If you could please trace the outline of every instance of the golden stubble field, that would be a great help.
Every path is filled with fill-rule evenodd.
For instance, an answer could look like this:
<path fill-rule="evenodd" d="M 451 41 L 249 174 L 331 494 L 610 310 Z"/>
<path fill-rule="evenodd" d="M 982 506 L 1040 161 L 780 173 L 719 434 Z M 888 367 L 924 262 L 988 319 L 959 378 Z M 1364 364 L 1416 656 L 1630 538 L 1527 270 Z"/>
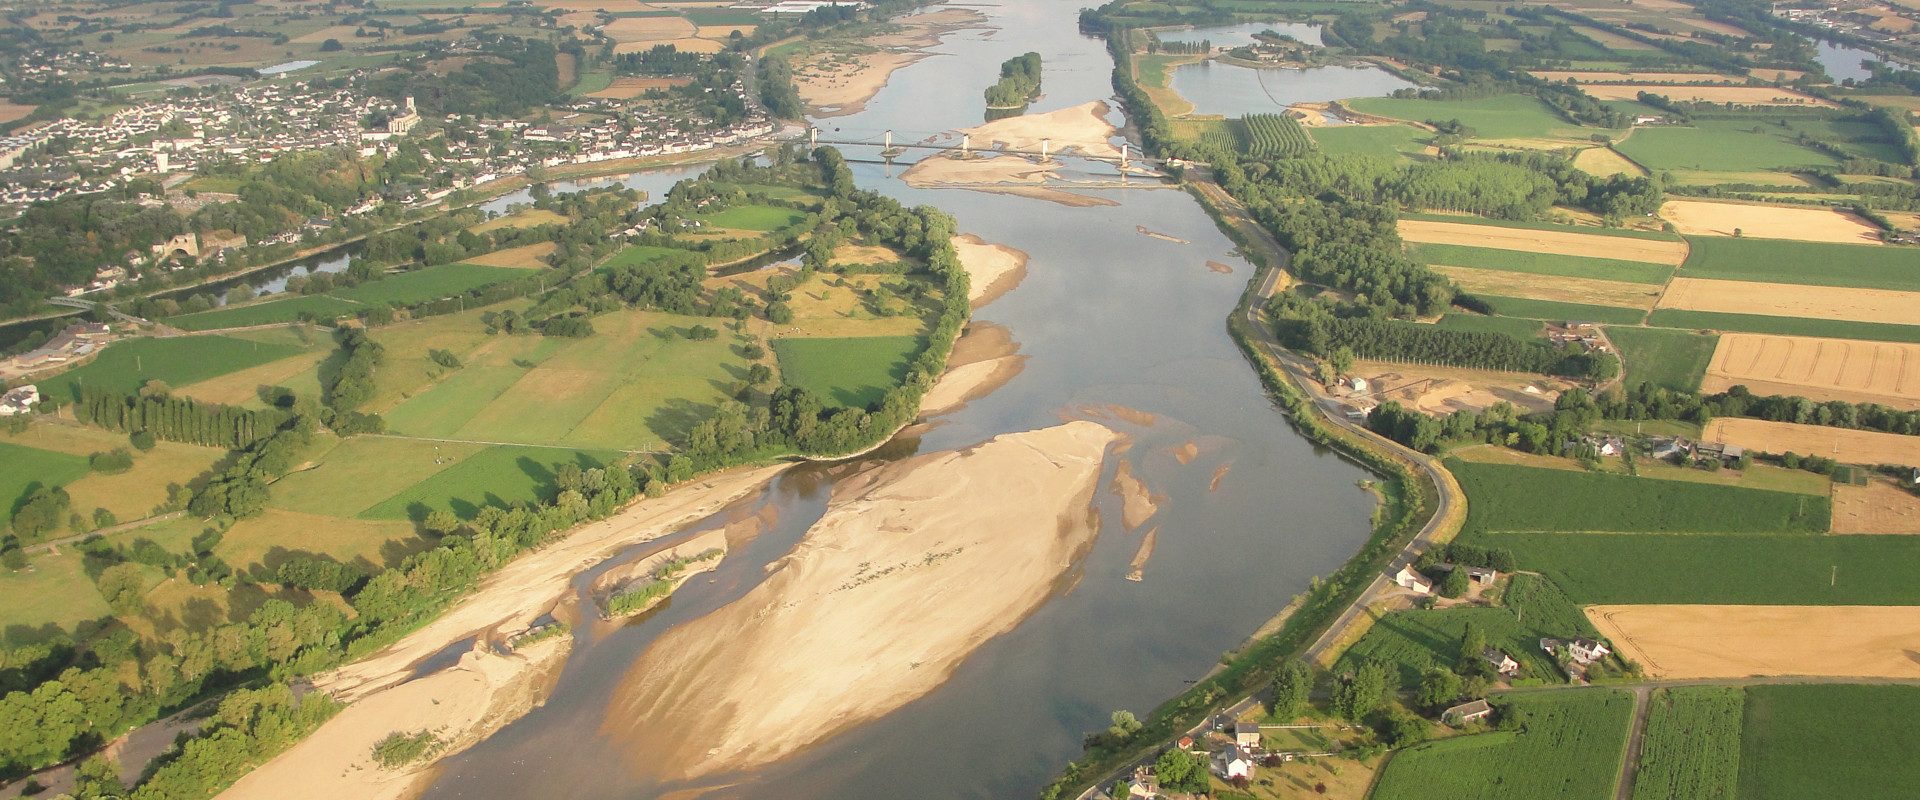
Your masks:
<path fill-rule="evenodd" d="M 1660 287 L 1656 285 L 1598 279 L 1535 274 L 1512 271 L 1441 265 L 1435 265 L 1434 269 L 1451 278 L 1468 292 L 1510 296 L 1552 301 L 1635 308 L 1649 311 L 1660 297 Z"/>
<path fill-rule="evenodd" d="M 1920 636 L 1920 606 L 1633 605 L 1587 607 L 1586 614 L 1624 657 L 1642 664 L 1649 677 L 1665 679 L 1740 678 L 1755 676 L 1823 676 L 1861 678 L 1920 678 L 1920 660 L 1912 655 Z"/>
<path fill-rule="evenodd" d="M 1708 423 L 1702 434 L 1703 440 L 1729 443 L 1764 452 L 1779 454 L 1789 452 L 1827 457 L 1843 463 L 1868 465 L 1920 463 L 1920 437 L 1899 434 L 1743 418 L 1717 418 Z"/>
<path fill-rule="evenodd" d="M 1920 534 L 1920 496 L 1883 479 L 1874 479 L 1867 486 L 1834 485 L 1831 528 L 1833 534 Z"/>
<path fill-rule="evenodd" d="M 1685 242 L 1597 235 L 1560 231 L 1523 229 L 1477 224 L 1403 219 L 1398 222 L 1398 232 L 1408 242 L 1446 244 L 1564 255 L 1610 258 L 1678 266 L 1687 258 L 1688 248 Z"/>
<path fill-rule="evenodd" d="M 1688 200 L 1670 200 L 1662 206 L 1660 216 L 1673 224 L 1679 233 L 1691 235 L 1733 236 L 1737 229 L 1743 237 L 1854 244 L 1882 244 L 1877 227 L 1855 215 L 1829 208 L 1799 207 Z"/>
<path fill-rule="evenodd" d="M 1920 409 L 1920 344 L 1896 343 L 1739 333 L 1722 333 L 1701 387 L 1704 392 L 1721 392 L 1735 385 L 1745 385 L 1757 394 L 1797 395 L 1820 401 L 1874 402 L 1903 409 Z"/>
<path fill-rule="evenodd" d="M 1658 307 L 1725 313 L 1842 320 L 1912 325 L 1920 325 L 1920 292 L 1676 277 L 1671 281 Z"/>
<path fill-rule="evenodd" d="M 1694 102 L 1733 103 L 1737 105 L 1764 106 L 1837 107 L 1833 102 L 1792 90 L 1767 86 L 1687 86 L 1668 84 L 1589 84 L 1582 87 L 1585 92 L 1599 100 L 1614 101 L 1635 100 L 1642 91 L 1658 94 L 1677 102 Z"/>

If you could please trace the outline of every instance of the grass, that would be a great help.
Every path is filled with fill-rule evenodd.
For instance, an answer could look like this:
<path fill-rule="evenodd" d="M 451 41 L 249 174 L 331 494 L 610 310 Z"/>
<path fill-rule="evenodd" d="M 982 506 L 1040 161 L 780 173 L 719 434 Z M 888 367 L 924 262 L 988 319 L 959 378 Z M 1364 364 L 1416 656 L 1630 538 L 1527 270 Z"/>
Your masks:
<path fill-rule="evenodd" d="M 274 508 L 310 514 L 343 517 L 356 516 L 407 488 L 427 479 L 486 449 L 484 445 L 364 436 L 347 438 L 322 456 L 313 468 L 290 474 L 274 484 L 271 501 Z"/>
<path fill-rule="evenodd" d="M 85 456 L 47 450 L 0 441 L 0 504 L 0 519 L 11 521 L 14 510 L 30 491 L 37 487 L 63 486 L 87 475 L 89 471 L 88 461 Z"/>
<path fill-rule="evenodd" d="M 98 390 L 131 393 L 150 380 L 159 380 L 171 386 L 182 386 L 298 354 L 305 348 L 290 344 L 277 344 L 210 335 L 160 339 L 142 338 L 113 343 L 89 363 L 38 383 L 41 392 L 62 403 L 73 402 L 81 385 Z"/>
<path fill-rule="evenodd" d="M 1744 692 L 1738 687 L 1705 686 L 1662 688 L 1652 694 L 1633 790 L 1633 800 L 1735 800 L 1735 790 L 1740 769 L 1741 727 Z"/>
<path fill-rule="evenodd" d="M 1920 760 L 1912 756 L 1920 750 L 1920 728 L 1913 721 L 1920 712 L 1920 687 L 1855 685 L 1754 686 L 1748 690 L 1741 731 L 1739 798 L 1743 800 L 1785 800 L 1789 798 L 1844 797 L 1853 800 L 1890 800 L 1913 797 L 1914 787 L 1920 786 Z"/>
<path fill-rule="evenodd" d="M 1479 800 L 1611 800 L 1624 754 L 1633 702 L 1630 694 L 1610 689 L 1580 689 L 1511 697 L 1500 712 L 1514 715 L 1522 727 L 1516 732 L 1499 732 L 1432 741 L 1400 751 L 1387 763 L 1372 797 L 1376 800 L 1430 800 L 1434 798 L 1475 798 Z"/>
<path fill-rule="evenodd" d="M 1417 212 L 1404 212 L 1399 215 L 1402 219 L 1479 225 L 1524 230 L 1535 230 L 1666 241 L 1678 241 L 1682 239 L 1679 235 L 1662 231 L 1602 227 L 1590 225 L 1570 225 L 1541 221 L 1521 221 L 1493 219 L 1466 215 Z"/>
<path fill-rule="evenodd" d="M 668 258 L 688 258 L 704 264 L 705 256 L 691 251 L 652 245 L 631 245 L 617 252 L 603 264 L 602 268 L 637 266 Z"/>
<path fill-rule="evenodd" d="M 795 224 L 805 218 L 802 213 L 788 208 L 755 204 L 732 207 L 717 212 L 695 215 L 710 226 L 729 229 L 769 232 Z"/>
<path fill-rule="evenodd" d="M 573 97 L 580 97 L 604 90 L 610 86 L 614 77 L 611 72 L 596 70 L 584 72 L 580 74 L 574 86 L 568 89 L 568 94 Z"/>
<path fill-rule="evenodd" d="M 604 467 L 614 461 L 613 453 L 505 445 L 489 447 L 407 488 L 362 513 L 361 518 L 422 520 L 434 510 L 448 510 L 463 519 L 473 519 L 482 507 L 534 502 L 551 495 L 554 490 L 554 470 L 564 463 L 576 463 L 584 469 Z"/>
<path fill-rule="evenodd" d="M 1665 388 L 1682 391 L 1697 391 L 1709 365 L 1718 342 L 1717 335 L 1670 329 L 1617 326 L 1606 328 L 1607 337 L 1615 344 L 1624 360 L 1628 385 L 1648 382 Z"/>
<path fill-rule="evenodd" d="M 1541 100 L 1530 95 L 1508 94 L 1468 100 L 1434 100 L 1375 97 L 1349 100 L 1347 104 L 1364 113 L 1418 122 L 1458 120 L 1474 130 L 1474 138 L 1489 139 L 1533 138 L 1567 138 L 1585 140 L 1594 132 L 1605 129 L 1585 128 L 1568 123 Z"/>
<path fill-rule="evenodd" d="M 1912 291 L 1920 291 L 1920 267 L 1916 267 L 1916 256 L 1911 249 L 1864 244 L 1837 244 L 1721 237 L 1689 237 L 1691 252 L 1681 271 L 1688 277 Z"/>
<path fill-rule="evenodd" d="M 1581 472 L 1512 465 L 1465 462 L 1456 458 L 1446 461 L 1470 499 L 1466 531 L 1600 531 L 1665 533 L 1751 532 L 1756 533 L 1815 533 L 1827 530 L 1831 506 L 1825 497 L 1593 472 Z"/>
<path fill-rule="evenodd" d="M 339 515 L 320 515 L 270 508 L 261 516 L 237 522 L 223 537 L 215 553 L 238 569 L 259 572 L 263 575 L 296 555 L 322 556 L 346 563 L 356 563 L 371 572 L 379 568 L 398 565 L 406 556 L 433 546 L 434 540 L 419 535 L 408 521 L 344 519 Z"/>
<path fill-rule="evenodd" d="M 6 626 L 3 639 L 8 643 L 43 641 L 57 630 L 70 633 L 83 623 L 109 616 L 110 611 L 85 568 L 82 554 L 71 548 L 63 548 L 59 554 L 39 554 L 32 557 L 28 568 L 15 571 L 0 570 L 0 608 L 6 609 Z"/>
<path fill-rule="evenodd" d="M 882 337 L 815 338 L 790 338 L 773 341 L 773 346 L 785 383 L 811 391 L 826 404 L 854 408 L 865 408 L 877 405 L 888 391 L 901 383 L 912 360 L 924 346 L 923 338 L 915 336 L 886 336 Z"/>
<path fill-rule="evenodd" d="M 1343 156 L 1364 155 L 1391 158 L 1422 153 L 1431 137 L 1428 132 L 1406 125 L 1350 125 L 1310 128 L 1309 135 L 1324 153 Z"/>
<path fill-rule="evenodd" d="M 329 320 L 357 313 L 365 307 L 357 303 L 326 295 L 297 296 L 281 294 L 262 301 L 208 311 L 165 318 L 166 324 L 189 331 L 202 331 L 294 322 L 306 316 L 316 320 Z"/>
<path fill-rule="evenodd" d="M 1646 313 L 1639 309 L 1489 295 L 1479 295 L 1481 299 L 1487 301 L 1499 315 L 1504 316 L 1553 321 L 1575 321 L 1595 323 L 1630 325 L 1640 323 Z"/>
<path fill-rule="evenodd" d="M 1440 328 L 1451 330 L 1498 333 L 1522 339 L 1538 338 L 1542 333 L 1544 328 L 1542 321 L 1509 317 L 1491 316 L 1468 313 L 1451 312 L 1444 315 L 1435 325 Z"/>
<path fill-rule="evenodd" d="M 334 290 L 334 297 L 369 305 L 383 303 L 395 306 L 408 305 L 458 295 L 476 289 L 530 275 L 529 271 L 524 269 L 463 264 L 443 264 L 393 275 L 346 289 Z"/>
<path fill-rule="evenodd" d="M 1830 156 L 1773 135 L 1729 128 L 1675 127 L 1644 127 L 1614 145 L 1617 150 L 1652 171 L 1696 170 L 1714 172 L 1797 171 L 1838 166 L 1837 161 Z"/>
<path fill-rule="evenodd" d="M 1430 264 L 1468 267 L 1546 275 L 1600 279 L 1659 285 L 1666 283 L 1674 269 L 1664 265 L 1632 261 L 1441 244 L 1418 243 L 1408 245 L 1409 255 L 1416 260 Z"/>
<path fill-rule="evenodd" d="M 1799 536 L 1752 534 L 1468 533 L 1471 543 L 1513 550 L 1521 568 L 1544 573 L 1563 589 L 1576 604 L 1912 605 L 1920 603 L 1920 585 L 1912 580 L 1910 564 L 1920 563 L 1920 537 L 1895 535 Z"/>
<path fill-rule="evenodd" d="M 1697 311 L 1674 309 L 1657 309 L 1647 318 L 1647 324 L 1660 327 L 1757 333 L 1911 343 L 1920 343 L 1920 326 L 1804 317 L 1789 317 Z"/>

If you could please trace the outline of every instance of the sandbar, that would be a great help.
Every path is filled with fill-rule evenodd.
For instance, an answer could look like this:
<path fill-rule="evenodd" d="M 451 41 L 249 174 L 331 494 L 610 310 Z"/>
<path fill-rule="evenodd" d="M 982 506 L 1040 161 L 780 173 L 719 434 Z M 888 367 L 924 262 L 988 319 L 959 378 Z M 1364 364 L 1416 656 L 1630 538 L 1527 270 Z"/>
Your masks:
<path fill-rule="evenodd" d="M 629 611 L 624 617 L 642 613 L 666 601 L 674 591 L 693 577 L 716 568 L 728 550 L 728 529 L 718 528 L 695 536 L 684 542 L 604 573 L 596 578 L 592 587 L 593 594 L 600 597 L 603 604 L 635 582 L 651 578 L 660 567 L 675 559 L 695 559 L 686 564 L 672 577 L 672 585 L 668 592 L 655 598 L 643 607 Z M 712 558 L 698 558 L 712 551 L 718 551 Z"/>
<path fill-rule="evenodd" d="M 1080 421 L 999 437 L 963 450 L 928 453 L 871 469 L 839 483 L 822 517 L 793 551 L 770 566 L 768 577 L 739 601 L 666 633 L 636 663 L 614 697 L 600 734 L 625 741 L 632 770 L 668 780 L 703 777 L 765 765 L 920 698 L 944 682 L 975 648 L 1010 629 L 1047 601 L 1095 537 L 1091 505 L 1106 451 L 1120 435 L 1096 422 Z"/>
<path fill-rule="evenodd" d="M 1010 381 L 1024 369 L 1027 357 L 1017 354 L 1018 347 L 1007 328 L 992 323 L 975 322 L 969 324 L 957 340 L 948 361 L 948 368 L 922 398 L 921 415 L 925 418 L 955 411 L 972 401 L 988 395 Z"/>
<path fill-rule="evenodd" d="M 1000 244 L 990 244 L 972 233 L 955 237 L 951 240 L 959 260 L 969 277 L 969 298 L 973 308 L 977 309 L 990 303 L 1016 286 L 1024 279 L 1029 258 L 1026 252 Z"/>

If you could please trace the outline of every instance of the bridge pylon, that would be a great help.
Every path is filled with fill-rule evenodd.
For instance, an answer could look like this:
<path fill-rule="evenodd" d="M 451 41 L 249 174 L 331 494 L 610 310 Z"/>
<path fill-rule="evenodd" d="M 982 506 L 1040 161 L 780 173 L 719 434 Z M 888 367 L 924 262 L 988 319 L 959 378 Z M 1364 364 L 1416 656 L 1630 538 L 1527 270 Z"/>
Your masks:
<path fill-rule="evenodd" d="M 1043 138 L 1041 142 L 1040 162 L 1044 163 L 1050 160 L 1049 156 L 1050 146 L 1050 138 Z"/>
<path fill-rule="evenodd" d="M 905 149 L 897 148 L 893 145 L 893 130 L 889 129 L 883 133 L 883 149 L 881 155 L 889 161 L 903 153 Z"/>
<path fill-rule="evenodd" d="M 971 156 L 970 149 L 970 134 L 963 132 L 961 140 L 961 154 L 962 158 L 968 158 Z"/>
<path fill-rule="evenodd" d="M 1119 167 L 1123 175 L 1129 166 L 1129 160 L 1130 142 L 1123 141 L 1120 156 Z"/>
<path fill-rule="evenodd" d="M 809 149 L 814 149 L 818 147 L 819 131 L 818 126 L 809 126 L 808 130 L 809 136 Z"/>

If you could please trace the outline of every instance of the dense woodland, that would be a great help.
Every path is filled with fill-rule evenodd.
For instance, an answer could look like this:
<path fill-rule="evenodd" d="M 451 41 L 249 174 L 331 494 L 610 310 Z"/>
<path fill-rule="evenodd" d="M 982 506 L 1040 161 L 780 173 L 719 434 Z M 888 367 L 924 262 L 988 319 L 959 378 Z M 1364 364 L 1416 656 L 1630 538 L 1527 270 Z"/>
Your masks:
<path fill-rule="evenodd" d="M 986 105 L 992 109 L 1009 109 L 1023 107 L 1038 95 L 1041 87 L 1042 71 L 1041 56 L 1036 52 L 1030 52 L 1007 60 L 1002 64 L 999 79 L 985 90 Z"/>

